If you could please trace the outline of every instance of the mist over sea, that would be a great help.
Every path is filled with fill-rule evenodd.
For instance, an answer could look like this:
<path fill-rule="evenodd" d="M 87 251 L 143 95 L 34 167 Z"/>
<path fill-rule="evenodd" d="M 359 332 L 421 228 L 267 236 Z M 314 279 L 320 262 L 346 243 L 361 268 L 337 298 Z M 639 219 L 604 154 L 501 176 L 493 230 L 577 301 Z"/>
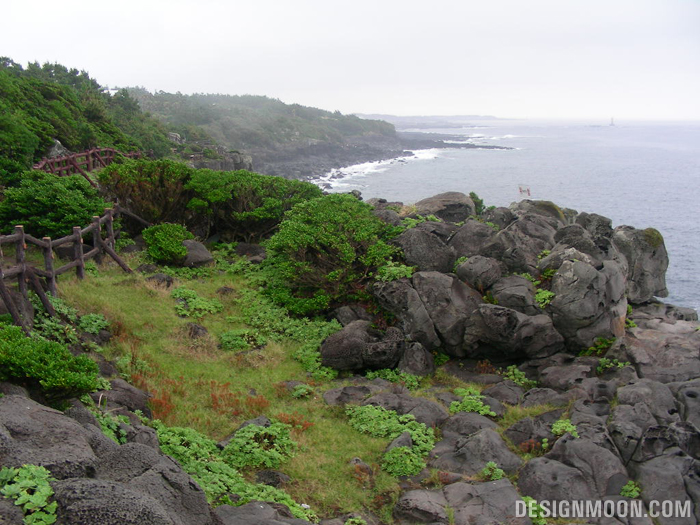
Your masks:
<path fill-rule="evenodd" d="M 506 146 L 513 150 L 468 149 L 422 150 L 413 157 L 350 167 L 335 172 L 340 179 L 325 178 L 334 192 L 361 191 L 365 200 L 374 197 L 409 203 L 446 191 L 476 192 L 487 205 L 504 206 L 521 199 L 518 186 L 529 186 L 531 199 L 551 200 L 561 206 L 603 215 L 612 219 L 614 227 L 624 224 L 639 228 L 654 227 L 663 234 L 670 261 L 666 282 L 670 295 L 663 302 L 700 309 L 700 123 L 650 123 L 617 121 L 613 127 L 607 122 L 575 122 L 490 120 L 474 122 L 475 126 L 456 129 L 431 129 L 430 132 L 456 135 L 473 143 Z"/>

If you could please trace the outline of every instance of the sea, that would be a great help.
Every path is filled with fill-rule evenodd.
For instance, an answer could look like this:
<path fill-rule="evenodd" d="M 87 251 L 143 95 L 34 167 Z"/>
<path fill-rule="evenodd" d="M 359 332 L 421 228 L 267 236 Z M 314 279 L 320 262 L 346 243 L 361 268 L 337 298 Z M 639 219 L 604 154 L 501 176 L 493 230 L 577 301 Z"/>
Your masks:
<path fill-rule="evenodd" d="M 653 226 L 663 234 L 670 261 L 666 277 L 669 296 L 663 302 L 700 310 L 700 123 L 620 121 L 608 122 L 521 120 L 496 119 L 477 122 L 458 128 L 404 130 L 454 135 L 454 142 L 501 146 L 512 149 L 437 149 L 419 150 L 401 158 L 352 166 L 331 172 L 315 181 L 332 192 L 360 191 L 365 200 L 376 197 L 408 204 L 445 191 L 476 192 L 486 205 L 507 206 L 524 198 L 550 200 L 563 207 L 603 215 L 613 220 L 613 226 L 628 225 L 641 229 Z"/>

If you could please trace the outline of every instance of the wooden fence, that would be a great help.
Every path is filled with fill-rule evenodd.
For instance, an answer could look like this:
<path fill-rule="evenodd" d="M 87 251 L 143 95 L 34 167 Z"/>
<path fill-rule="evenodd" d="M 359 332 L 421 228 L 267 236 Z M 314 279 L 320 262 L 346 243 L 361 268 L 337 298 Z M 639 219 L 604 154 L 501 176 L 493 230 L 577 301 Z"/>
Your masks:
<path fill-rule="evenodd" d="M 22 225 L 15 226 L 13 234 L 0 236 L 0 257 L 3 257 L 2 244 L 15 244 L 15 265 L 7 268 L 0 267 L 0 296 L 12 318 L 14 323 L 29 332 L 28 320 L 23 319 L 4 280 L 16 278 L 19 293 L 28 300 L 28 288 L 33 289 L 50 315 L 56 315 L 39 278 L 45 279 L 46 288 L 51 295 L 56 295 L 56 277 L 75 268 L 77 278 L 83 279 L 85 274 L 85 262 L 102 253 L 109 255 L 125 272 L 132 273 L 128 265 L 119 257 L 114 249 L 115 237 L 113 221 L 120 215 L 128 216 L 144 224 L 148 224 L 145 220 L 118 206 L 105 209 L 103 217 L 94 216 L 91 224 L 83 228 L 74 226 L 72 234 L 56 240 L 46 237 L 39 239 L 25 232 Z M 54 264 L 54 248 L 73 242 L 73 261 L 57 268 Z M 28 245 L 38 246 L 43 252 L 44 269 L 35 267 L 26 262 L 26 252 Z M 85 252 L 83 236 L 91 234 L 92 248 Z M 103 226 L 105 230 L 105 239 L 102 235 Z"/>
<path fill-rule="evenodd" d="M 94 188 L 97 185 L 88 177 L 88 172 L 98 168 L 106 167 L 119 155 L 131 158 L 139 158 L 143 155 L 139 152 L 122 153 L 115 149 L 111 148 L 95 148 L 79 153 L 75 153 L 67 156 L 50 158 L 45 158 L 41 161 L 33 166 L 33 170 L 41 170 L 61 176 L 66 176 L 76 174 L 81 174 Z"/>

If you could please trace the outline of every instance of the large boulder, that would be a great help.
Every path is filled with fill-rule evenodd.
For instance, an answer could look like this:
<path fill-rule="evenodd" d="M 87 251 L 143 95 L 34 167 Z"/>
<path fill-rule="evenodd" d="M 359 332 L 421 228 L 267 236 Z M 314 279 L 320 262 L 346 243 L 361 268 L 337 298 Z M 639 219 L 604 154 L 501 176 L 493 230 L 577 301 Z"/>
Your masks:
<path fill-rule="evenodd" d="M 429 316 L 442 343 L 443 351 L 449 355 L 461 357 L 465 355 L 463 351 L 464 333 L 468 321 L 483 301 L 481 295 L 452 275 L 447 275 L 437 272 L 417 272 L 412 279 L 413 285 Z"/>
<path fill-rule="evenodd" d="M 403 334 L 396 328 L 390 328 L 384 333 L 372 329 L 370 321 L 358 320 L 346 325 L 342 330 L 331 335 L 322 343 L 320 351 L 322 365 L 340 370 L 358 370 L 368 368 L 373 369 L 394 368 L 403 355 L 405 344 Z"/>
<path fill-rule="evenodd" d="M 522 460 L 510 450 L 498 433 L 491 429 L 485 428 L 471 435 L 453 440 L 448 437 L 447 440 L 453 443 L 451 449 L 437 456 L 434 449 L 431 453 L 431 459 L 429 465 L 434 468 L 469 475 L 475 475 L 481 472 L 489 461 L 493 461 L 507 473 L 515 473 L 522 464 Z"/>
<path fill-rule="evenodd" d="M 500 306 L 488 304 L 481 304 L 476 313 L 472 317 L 465 333 L 465 346 L 470 357 L 482 357 L 497 361 L 505 359 L 536 358 L 548 357 L 564 349 L 564 339 L 555 329 L 550 318 L 546 315 L 528 316 L 514 310 Z"/>
<path fill-rule="evenodd" d="M 483 247 L 495 237 L 496 231 L 491 227 L 483 223 L 473 219 L 468 219 L 464 224 L 449 240 L 448 245 L 454 248 L 457 257 L 471 257 L 480 254 Z"/>
<path fill-rule="evenodd" d="M 470 216 L 475 214 L 475 205 L 471 198 L 464 194 L 459 192 L 446 192 L 422 200 L 415 203 L 416 212 L 422 216 L 433 215 L 445 221 L 454 223 L 464 221 Z"/>
<path fill-rule="evenodd" d="M 194 240 L 184 240 L 182 242 L 188 252 L 181 264 L 183 266 L 193 268 L 204 266 L 212 263 L 214 259 L 212 255 L 202 243 Z"/>
<path fill-rule="evenodd" d="M 477 255 L 472 257 L 457 267 L 456 272 L 459 279 L 483 293 L 501 278 L 502 273 L 500 265 L 498 261 L 494 259 Z"/>
<path fill-rule="evenodd" d="M 371 292 L 377 299 L 381 306 L 394 315 L 399 322 L 399 327 L 409 340 L 420 342 L 429 352 L 441 347 L 441 342 L 436 331 L 432 320 L 418 294 L 408 279 L 400 279 L 392 282 L 377 282 L 372 285 Z"/>
<path fill-rule="evenodd" d="M 406 263 L 411 266 L 415 266 L 420 270 L 429 271 L 452 272 L 454 265 L 456 256 L 453 248 L 447 245 L 434 234 L 415 228 L 410 228 L 399 235 L 394 241 L 403 251 Z"/>
<path fill-rule="evenodd" d="M 538 315 L 543 313 L 535 300 L 535 288 L 532 282 L 522 276 L 516 275 L 510 275 L 500 279 L 492 286 L 490 290 L 498 305 L 513 309 L 526 315 Z"/>
<path fill-rule="evenodd" d="M 665 276 L 669 261 L 664 242 L 663 236 L 653 228 L 639 230 L 629 226 L 619 226 L 614 230 L 612 238 L 613 245 L 624 258 L 627 266 L 627 296 L 629 301 L 634 304 L 648 302 L 655 297 L 668 297 L 668 291 L 666 287 Z"/>
<path fill-rule="evenodd" d="M 551 291 L 555 294 L 548 308 L 555 326 L 564 337 L 571 348 L 576 349 L 592 346 L 596 338 L 613 336 L 618 337 L 623 335 L 627 306 L 625 298 L 625 280 L 623 269 L 613 261 L 604 261 L 601 271 L 582 261 L 575 261 L 566 260 L 552 278 Z"/>
<path fill-rule="evenodd" d="M 398 394 L 387 392 L 374 395 L 362 403 L 364 405 L 369 405 L 381 407 L 387 410 L 392 410 L 401 415 L 409 414 L 414 416 L 417 421 L 424 424 L 429 427 L 433 427 L 440 426 L 448 417 L 447 411 L 437 403 L 421 397 L 413 397 L 407 394 Z"/>

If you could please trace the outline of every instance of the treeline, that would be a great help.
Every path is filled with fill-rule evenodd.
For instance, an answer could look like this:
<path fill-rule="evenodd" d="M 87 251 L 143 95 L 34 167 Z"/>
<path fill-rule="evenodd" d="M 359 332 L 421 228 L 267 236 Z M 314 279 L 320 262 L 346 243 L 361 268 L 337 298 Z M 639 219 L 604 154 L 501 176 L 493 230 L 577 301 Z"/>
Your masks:
<path fill-rule="evenodd" d="M 125 151 L 136 150 L 150 152 L 157 157 L 170 155 L 172 144 L 168 139 L 168 130 L 163 123 L 142 111 L 137 101 L 125 89 L 111 95 L 84 71 L 69 69 L 62 65 L 30 63 L 25 68 L 6 57 L 0 57 L 0 171 L 22 171 L 41 159 L 53 145 L 54 138 L 71 151 L 80 151 L 95 147 L 112 147 Z"/>
<path fill-rule="evenodd" d="M 216 141 L 232 150 L 243 150 L 253 153 L 261 149 L 272 150 L 299 143 L 306 144 L 316 141 L 334 144 L 343 144 L 362 137 L 372 136 L 395 137 L 394 125 L 382 121 L 361 119 L 355 116 L 308 107 L 297 104 L 286 104 L 276 99 L 253 95 L 236 96 L 216 94 L 202 94 L 184 95 L 180 93 L 173 94 L 160 91 L 153 94 L 142 88 L 129 88 L 129 92 L 138 100 L 142 108 L 172 126 L 186 128 L 195 126 L 212 136 Z"/>

